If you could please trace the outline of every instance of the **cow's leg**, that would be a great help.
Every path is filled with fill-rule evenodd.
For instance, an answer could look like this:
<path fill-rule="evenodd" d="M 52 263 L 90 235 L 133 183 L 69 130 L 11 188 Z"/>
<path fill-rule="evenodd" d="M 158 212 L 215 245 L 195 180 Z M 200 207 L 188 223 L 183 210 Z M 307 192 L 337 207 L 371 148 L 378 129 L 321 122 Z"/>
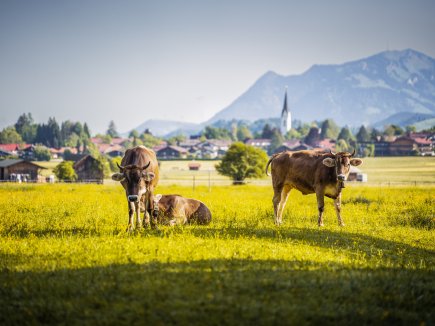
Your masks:
<path fill-rule="evenodd" d="M 318 219 L 318 226 L 322 226 L 324 225 L 323 223 L 324 205 L 324 191 L 322 190 L 317 190 L 316 193 L 318 209 L 318 214 L 319 212 Z"/>
<path fill-rule="evenodd" d="M 342 220 L 341 215 L 341 192 L 335 200 L 334 199 L 334 204 L 338 221 L 339 226 L 343 226 L 345 225 Z"/>
<path fill-rule="evenodd" d="M 150 216 L 147 210 L 145 210 L 144 213 L 143 221 L 144 225 L 144 227 L 148 227 L 150 224 Z"/>
<path fill-rule="evenodd" d="M 129 221 L 127 229 L 127 231 L 133 231 L 134 229 L 134 219 L 135 207 L 134 202 L 128 202 L 129 217 Z"/>
<path fill-rule="evenodd" d="M 142 221 L 140 215 L 140 203 L 138 202 L 133 203 L 135 204 L 136 220 L 136 225 L 138 228 L 142 228 Z"/>
<path fill-rule="evenodd" d="M 275 210 L 275 224 L 279 226 L 282 222 L 282 213 L 284 210 L 285 204 L 287 203 L 287 199 L 291 189 L 291 187 L 284 185 L 279 193 L 277 191 L 273 197 L 273 201 Z M 277 204 L 275 203 L 278 202 Z"/>
<path fill-rule="evenodd" d="M 148 205 L 148 200 L 145 200 L 144 207 L 144 216 L 143 218 L 144 226 L 147 227 L 150 225 L 150 214 L 147 212 L 149 211 L 148 207 L 149 203 Z"/>
<path fill-rule="evenodd" d="M 274 209 L 275 224 L 279 224 L 278 217 L 278 208 L 281 198 L 281 192 L 283 187 L 281 186 L 274 186 L 274 195 L 272 200 Z"/>
<path fill-rule="evenodd" d="M 173 211 L 173 217 L 174 217 L 170 222 L 171 225 L 177 224 L 178 225 L 182 225 L 186 224 L 188 219 L 186 214 L 185 209 L 179 209 Z"/>
<path fill-rule="evenodd" d="M 282 223 L 282 215 L 288 198 L 291 188 L 290 186 L 286 185 L 282 188 L 280 196 L 280 202 L 279 202 L 277 215 L 278 225 Z"/>
<path fill-rule="evenodd" d="M 147 219 L 148 224 L 150 224 L 152 229 L 157 229 L 157 216 L 153 216 L 156 215 L 152 213 L 154 213 L 154 206 L 149 199 L 147 201 L 145 213 L 147 215 L 146 219 Z"/>

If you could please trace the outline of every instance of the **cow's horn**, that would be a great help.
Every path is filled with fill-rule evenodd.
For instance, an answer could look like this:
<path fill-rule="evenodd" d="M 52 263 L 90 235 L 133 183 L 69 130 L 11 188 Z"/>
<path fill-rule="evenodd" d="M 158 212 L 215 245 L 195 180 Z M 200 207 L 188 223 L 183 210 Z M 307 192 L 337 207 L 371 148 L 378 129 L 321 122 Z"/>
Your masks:
<path fill-rule="evenodd" d="M 149 167 L 149 166 L 151 162 L 150 160 L 148 164 L 146 164 L 143 168 L 142 166 L 142 170 L 144 170 Z"/>
<path fill-rule="evenodd" d="M 331 154 L 335 156 L 337 154 L 335 153 L 330 149 L 329 148 L 330 154 Z"/>
<path fill-rule="evenodd" d="M 352 154 L 351 152 L 351 156 L 352 158 L 355 154 L 355 149 L 354 147 Z"/>
<path fill-rule="evenodd" d="M 116 163 L 117 165 L 120 170 L 120 171 L 124 170 L 124 167 L 120 166 L 117 161 Z"/>

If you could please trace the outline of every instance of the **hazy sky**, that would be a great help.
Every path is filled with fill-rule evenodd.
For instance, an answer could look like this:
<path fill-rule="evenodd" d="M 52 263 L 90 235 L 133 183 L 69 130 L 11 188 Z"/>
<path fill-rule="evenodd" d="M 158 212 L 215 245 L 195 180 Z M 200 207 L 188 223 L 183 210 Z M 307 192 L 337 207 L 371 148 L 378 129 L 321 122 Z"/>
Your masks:
<path fill-rule="evenodd" d="M 412 48 L 435 58 L 435 1 L 410 0 L 340 1 L 280 1 L 276 0 L 254 1 L 221 0 L 183 1 L 120 1 L 0 0 L 0 128 L 15 123 L 20 113 L 31 112 L 36 122 L 46 122 L 49 116 L 55 116 L 58 122 L 68 119 L 88 123 L 92 132 L 105 132 L 110 120 L 114 120 L 120 132 L 126 131 L 151 118 L 195 122 L 205 121 L 229 104 L 245 91 L 266 71 L 271 70 L 283 75 L 300 74 L 314 64 L 342 63 L 371 55 L 386 50 Z"/>

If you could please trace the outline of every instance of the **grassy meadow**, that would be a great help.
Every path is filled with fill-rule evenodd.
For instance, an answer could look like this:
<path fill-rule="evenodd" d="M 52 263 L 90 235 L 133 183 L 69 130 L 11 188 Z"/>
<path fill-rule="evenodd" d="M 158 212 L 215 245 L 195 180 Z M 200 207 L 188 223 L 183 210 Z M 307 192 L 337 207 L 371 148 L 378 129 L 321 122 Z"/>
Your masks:
<path fill-rule="evenodd" d="M 239 325 L 367 324 L 428 325 L 435 323 L 433 304 L 435 300 L 435 195 L 435 186 L 401 187 L 347 186 L 343 195 L 343 216 L 346 226 L 338 227 L 331 199 L 326 201 L 325 228 L 316 227 L 317 213 L 315 195 L 303 196 L 297 192 L 291 193 L 280 228 L 273 224 L 272 187 L 250 185 L 213 187 L 211 193 L 206 186 L 190 187 L 164 185 L 157 188 L 158 193 L 176 193 L 202 200 L 211 210 L 214 220 L 207 226 L 192 225 L 172 227 L 160 226 L 158 230 L 145 229 L 130 234 L 125 232 L 127 221 L 127 206 L 121 186 L 66 184 L 42 185 L 5 184 L 0 187 L 0 325 L 50 324 Z"/>

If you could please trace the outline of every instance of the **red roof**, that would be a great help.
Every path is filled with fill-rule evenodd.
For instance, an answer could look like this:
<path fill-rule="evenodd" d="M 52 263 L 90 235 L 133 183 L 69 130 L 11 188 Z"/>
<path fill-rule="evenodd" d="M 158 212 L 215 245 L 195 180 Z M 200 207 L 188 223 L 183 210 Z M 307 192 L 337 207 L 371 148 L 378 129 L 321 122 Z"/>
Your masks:
<path fill-rule="evenodd" d="M 414 140 L 417 144 L 422 145 L 431 145 L 432 143 L 432 141 L 428 139 L 422 138 L 414 138 Z"/>
<path fill-rule="evenodd" d="M 0 149 L 6 151 L 11 152 L 19 150 L 25 149 L 31 146 L 30 144 L 0 144 Z"/>

